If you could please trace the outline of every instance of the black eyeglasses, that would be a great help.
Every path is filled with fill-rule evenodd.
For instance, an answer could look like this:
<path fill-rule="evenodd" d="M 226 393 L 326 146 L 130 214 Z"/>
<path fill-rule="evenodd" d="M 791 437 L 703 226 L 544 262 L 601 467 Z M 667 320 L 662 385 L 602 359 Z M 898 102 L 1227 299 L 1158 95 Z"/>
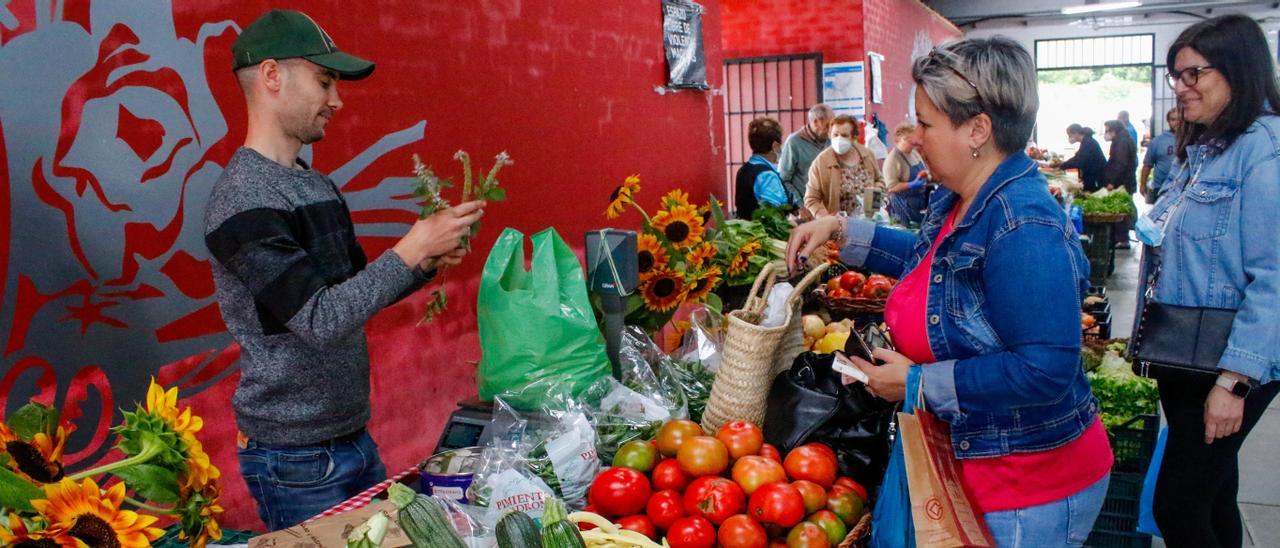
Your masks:
<path fill-rule="evenodd" d="M 941 54 L 937 48 L 934 48 L 927 57 L 927 62 L 935 63 L 949 70 L 957 76 L 974 90 L 979 106 L 982 112 L 987 112 L 986 103 L 977 86 L 966 76 L 954 66 L 948 58 Z"/>
<path fill-rule="evenodd" d="M 1175 71 L 1167 73 L 1165 78 L 1167 83 L 1170 88 L 1175 88 L 1179 79 L 1186 87 L 1192 87 L 1196 85 L 1202 73 L 1208 70 L 1214 70 L 1217 68 L 1210 65 L 1203 65 L 1199 66 L 1188 67 L 1179 71 Z"/>

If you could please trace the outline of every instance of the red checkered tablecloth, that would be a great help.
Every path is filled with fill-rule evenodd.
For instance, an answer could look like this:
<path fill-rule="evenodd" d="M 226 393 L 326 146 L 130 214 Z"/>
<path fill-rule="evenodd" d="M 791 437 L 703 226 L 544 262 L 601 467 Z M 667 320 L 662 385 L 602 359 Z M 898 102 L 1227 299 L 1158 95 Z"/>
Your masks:
<path fill-rule="evenodd" d="M 405 469 L 382 482 L 339 504 L 303 522 L 309 523 L 318 519 L 339 514 L 364 507 L 371 503 L 376 496 L 384 491 L 393 483 L 417 471 L 417 466 Z"/>

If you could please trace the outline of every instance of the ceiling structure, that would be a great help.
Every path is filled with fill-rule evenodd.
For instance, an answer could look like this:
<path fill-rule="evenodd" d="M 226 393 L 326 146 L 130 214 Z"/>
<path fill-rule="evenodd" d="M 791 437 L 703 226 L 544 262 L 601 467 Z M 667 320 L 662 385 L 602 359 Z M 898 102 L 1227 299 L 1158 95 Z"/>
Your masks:
<path fill-rule="evenodd" d="M 963 30 L 997 27 L 1076 24 L 1096 28 L 1146 25 L 1178 20 L 1189 22 L 1227 12 L 1245 12 L 1264 20 L 1280 18 L 1280 1 L 1236 0 L 1201 1 L 1193 0 L 1151 0 L 1127 3 L 1140 5 L 1118 9 L 1098 9 L 1114 7 L 1107 4 L 1118 4 L 1116 0 L 1076 0 L 1060 1 L 1038 0 L 924 0 L 928 6 L 949 19 Z M 1064 14 L 1062 9 L 1071 7 L 1100 10 L 1082 14 Z"/>

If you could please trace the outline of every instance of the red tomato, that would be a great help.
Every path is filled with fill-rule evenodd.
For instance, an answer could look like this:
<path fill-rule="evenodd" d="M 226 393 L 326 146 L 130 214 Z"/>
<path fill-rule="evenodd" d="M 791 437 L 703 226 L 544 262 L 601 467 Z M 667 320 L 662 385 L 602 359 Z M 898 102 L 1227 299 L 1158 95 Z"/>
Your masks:
<path fill-rule="evenodd" d="M 866 488 L 851 478 L 845 476 L 841 476 L 835 482 L 834 486 L 841 486 L 849 489 L 857 493 L 865 502 L 868 498 L 868 494 Z"/>
<path fill-rule="evenodd" d="M 710 522 L 703 517 L 689 516 L 676 521 L 667 532 L 666 539 L 671 548 L 712 548 L 715 544 L 717 539 L 716 530 Z"/>
<path fill-rule="evenodd" d="M 794 480 L 806 480 L 811 481 L 821 486 L 825 489 L 829 489 L 835 481 L 837 464 L 831 453 L 810 445 L 794 448 L 786 457 L 783 463 L 785 469 L 789 477 Z"/>
<path fill-rule="evenodd" d="M 578 522 L 577 524 L 580 531 L 587 531 L 598 528 L 593 524 L 586 522 Z M 584 508 L 585 512 L 597 513 L 598 515 L 599 511 L 593 504 L 587 504 Z"/>
<path fill-rule="evenodd" d="M 745 514 L 738 514 L 727 519 L 719 528 L 717 537 L 721 548 L 766 548 L 769 544 L 768 536 L 764 528 Z"/>
<path fill-rule="evenodd" d="M 653 488 L 660 491 L 665 490 L 670 490 L 683 491 L 692 479 L 680 469 L 678 462 L 674 459 L 666 459 L 657 464 L 652 473 L 652 478 Z"/>
<path fill-rule="evenodd" d="M 765 442 L 762 446 L 758 454 L 760 456 L 768 458 L 782 464 L 781 455 L 777 448 L 771 444 Z"/>
<path fill-rule="evenodd" d="M 791 483 L 801 494 L 804 499 L 805 513 L 811 514 L 826 507 L 827 501 L 827 493 L 822 487 L 815 483 L 805 480 L 798 480 Z"/>
<path fill-rule="evenodd" d="M 702 429 L 697 423 L 687 420 L 674 420 L 666 423 L 660 429 L 656 440 L 659 450 L 663 456 L 671 457 L 676 455 L 681 445 L 688 439 L 703 435 Z"/>
<path fill-rule="evenodd" d="M 879 299 L 888 297 L 893 287 L 893 282 L 888 278 L 881 275 L 873 275 L 867 279 L 862 288 L 861 295 L 866 298 L 872 298 Z"/>
<path fill-rule="evenodd" d="M 832 488 L 828 495 L 827 509 L 834 513 L 849 527 L 853 527 L 862 517 L 866 502 L 853 491 L 843 487 L 837 486 Z"/>
<path fill-rule="evenodd" d="M 838 278 L 839 282 L 839 287 L 852 293 L 856 293 L 860 291 L 861 287 L 866 280 L 866 277 L 861 273 L 854 271 L 849 271 L 844 273 Z"/>
<path fill-rule="evenodd" d="M 839 282 L 839 277 L 837 277 L 829 280 L 826 284 L 826 290 L 829 296 L 830 291 L 841 289 Z"/>
<path fill-rule="evenodd" d="M 698 436 L 687 440 L 680 446 L 676 459 L 682 471 L 692 476 L 697 477 L 722 474 L 728 467 L 729 453 L 724 444 L 714 437 L 706 436 Z"/>
<path fill-rule="evenodd" d="M 854 295 L 850 292 L 842 288 L 838 288 L 831 290 L 827 291 L 826 296 L 829 298 L 852 298 Z"/>
<path fill-rule="evenodd" d="M 615 522 L 620 528 L 637 532 L 642 534 L 654 540 L 658 540 L 658 533 L 655 524 L 646 516 L 642 514 L 638 514 L 620 518 Z"/>
<path fill-rule="evenodd" d="M 787 477 L 785 471 L 780 463 L 761 456 L 749 455 L 743 457 L 736 462 L 732 469 L 732 479 L 739 484 L 747 495 L 751 495 L 761 486 L 772 483 L 787 482 Z"/>
<path fill-rule="evenodd" d="M 804 498 L 795 487 L 785 483 L 777 483 L 763 486 L 756 491 L 750 498 L 749 505 L 749 515 L 758 521 L 783 527 L 792 527 L 801 521 L 804 517 Z"/>
<path fill-rule="evenodd" d="M 835 453 L 833 449 L 827 445 L 819 442 L 812 442 L 804 445 L 806 447 L 811 447 L 817 449 L 821 451 L 834 461 L 838 460 Z"/>
<path fill-rule="evenodd" d="M 599 513 L 606 517 L 613 518 L 634 514 L 641 512 L 651 493 L 651 488 L 648 478 L 641 473 L 628 468 L 612 467 L 602 472 L 593 482 L 589 491 L 590 502 L 599 509 Z"/>
<path fill-rule="evenodd" d="M 657 528 L 666 530 L 676 521 L 686 516 L 681 495 L 675 490 L 664 490 L 656 493 L 649 499 L 646 505 L 646 513 Z"/>
<path fill-rule="evenodd" d="M 715 437 L 725 445 L 729 452 L 731 459 L 735 460 L 744 456 L 758 454 L 763 444 L 763 433 L 759 426 L 747 421 L 732 421 L 721 426 Z"/>
<path fill-rule="evenodd" d="M 734 482 L 724 478 L 713 476 L 696 479 L 689 487 L 684 496 L 684 509 L 690 516 L 702 516 L 719 525 L 730 517 L 743 511 L 745 504 L 745 496 L 741 488 Z"/>
<path fill-rule="evenodd" d="M 826 534 L 829 540 L 832 545 L 837 545 L 841 543 L 847 535 L 848 529 L 842 520 L 835 514 L 828 510 L 821 510 L 809 516 L 805 521 L 818 525 Z"/>
<path fill-rule="evenodd" d="M 779 538 L 771 537 L 769 548 L 787 548 L 785 537 Z"/>
<path fill-rule="evenodd" d="M 791 530 L 787 537 L 787 544 L 788 548 L 830 548 L 831 544 L 825 531 L 816 524 L 806 522 L 800 524 Z"/>

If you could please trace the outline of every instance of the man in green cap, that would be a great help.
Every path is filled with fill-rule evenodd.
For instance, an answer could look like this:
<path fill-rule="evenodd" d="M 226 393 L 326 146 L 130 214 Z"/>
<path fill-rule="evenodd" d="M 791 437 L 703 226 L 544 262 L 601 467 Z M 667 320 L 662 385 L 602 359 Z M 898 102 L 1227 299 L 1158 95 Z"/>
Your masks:
<path fill-rule="evenodd" d="M 227 328 L 241 346 L 241 378 L 232 402 L 239 430 L 239 466 L 264 522 L 272 531 L 289 527 L 328 509 L 384 479 L 387 472 L 365 427 L 370 415 L 370 368 L 364 324 L 374 313 L 408 295 L 431 279 L 437 267 L 459 263 L 467 251 L 461 240 L 482 214 L 483 202 L 468 202 L 416 222 L 394 247 L 370 262 L 356 240 L 353 224 L 341 192 L 331 180 L 298 157 L 299 149 L 324 137 L 327 124 L 342 106 L 337 90 L 338 81 L 363 79 L 373 72 L 374 64 L 339 50 L 330 36 L 311 18 L 298 11 L 272 10 L 245 28 L 232 47 L 233 66 L 248 106 L 248 129 L 244 145 L 235 152 L 212 191 L 205 214 L 205 240 L 211 254 L 218 301 Z"/>

